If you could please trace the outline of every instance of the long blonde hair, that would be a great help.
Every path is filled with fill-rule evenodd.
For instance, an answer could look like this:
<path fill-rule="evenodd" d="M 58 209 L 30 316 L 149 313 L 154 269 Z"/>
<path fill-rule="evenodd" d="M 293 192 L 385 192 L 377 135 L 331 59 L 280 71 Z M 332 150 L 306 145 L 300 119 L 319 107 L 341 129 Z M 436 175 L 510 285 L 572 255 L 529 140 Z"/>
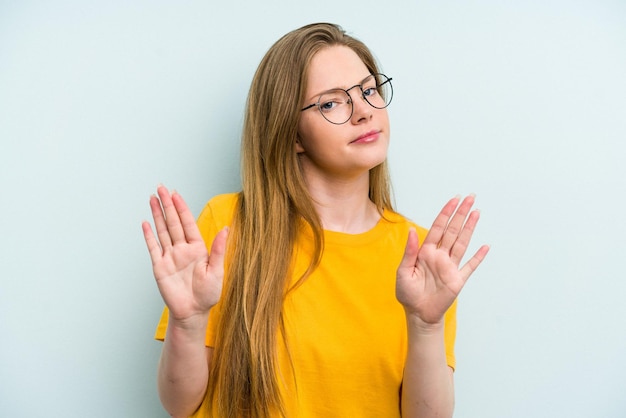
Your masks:
<path fill-rule="evenodd" d="M 276 351 L 279 331 L 284 334 L 282 310 L 284 297 L 290 280 L 290 264 L 300 221 L 310 224 L 314 238 L 314 252 L 308 269 L 300 279 L 304 280 L 318 264 L 323 250 L 323 230 L 305 183 L 295 148 L 299 118 L 307 82 L 307 70 L 314 55 L 323 48 L 336 45 L 347 46 L 356 52 L 371 73 L 379 73 L 374 57 L 363 43 L 347 34 L 337 25 L 321 23 L 308 25 L 286 34 L 271 47 L 262 60 L 254 76 L 249 93 L 242 136 L 242 190 L 239 194 L 229 240 L 229 262 L 226 268 L 221 318 L 217 326 L 216 342 L 210 370 L 209 391 L 217 416 L 227 418 L 265 418 L 278 415 L 284 416 L 278 381 Z M 381 212 L 392 207 L 388 170 L 385 162 L 370 170 L 369 196 Z"/>

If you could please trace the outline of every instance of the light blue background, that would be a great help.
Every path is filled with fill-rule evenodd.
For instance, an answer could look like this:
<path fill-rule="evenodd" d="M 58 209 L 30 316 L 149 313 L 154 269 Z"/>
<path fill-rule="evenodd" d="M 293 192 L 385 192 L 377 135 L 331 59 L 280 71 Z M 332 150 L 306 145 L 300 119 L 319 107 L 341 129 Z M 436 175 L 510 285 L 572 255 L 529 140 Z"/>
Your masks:
<path fill-rule="evenodd" d="M 155 390 L 155 373 L 160 344 L 151 338 L 162 307 L 141 235 L 140 222 L 149 217 L 148 198 L 160 181 L 184 194 L 196 215 L 210 196 L 238 188 L 238 151 L 243 105 L 253 71 L 267 48 L 285 32 L 312 21 L 336 21 L 371 47 L 393 79 L 396 92 L 390 111 L 393 131 L 390 158 L 399 211 L 428 227 L 444 200 L 456 194 L 476 193 L 483 216 L 475 242 L 493 245 L 488 259 L 462 293 L 458 317 L 457 418 L 626 417 L 626 323 L 624 257 L 625 252 L 626 60 L 626 4 L 622 1 L 361 1 L 265 2 L 137 1 L 0 1 L 0 377 L 0 417 L 164 417 Z"/>

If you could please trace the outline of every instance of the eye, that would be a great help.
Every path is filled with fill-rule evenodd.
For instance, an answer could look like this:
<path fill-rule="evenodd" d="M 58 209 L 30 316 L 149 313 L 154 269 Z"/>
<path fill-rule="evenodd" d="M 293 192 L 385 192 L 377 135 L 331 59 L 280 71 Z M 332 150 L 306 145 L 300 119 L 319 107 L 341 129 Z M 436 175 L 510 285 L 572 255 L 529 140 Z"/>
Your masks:
<path fill-rule="evenodd" d="M 376 95 L 378 93 L 376 87 L 370 87 L 368 88 L 364 88 L 363 91 L 363 96 L 366 97 L 372 97 Z"/>
<path fill-rule="evenodd" d="M 339 105 L 337 102 L 331 101 L 327 101 L 325 102 L 320 102 L 319 106 L 321 111 L 326 112 L 328 112 L 334 109 L 335 108 Z"/>
<path fill-rule="evenodd" d="M 326 93 L 321 96 L 319 100 L 319 107 L 321 111 L 325 113 L 330 112 L 335 110 L 339 107 L 349 102 L 349 97 L 344 90 L 334 90 Z"/>

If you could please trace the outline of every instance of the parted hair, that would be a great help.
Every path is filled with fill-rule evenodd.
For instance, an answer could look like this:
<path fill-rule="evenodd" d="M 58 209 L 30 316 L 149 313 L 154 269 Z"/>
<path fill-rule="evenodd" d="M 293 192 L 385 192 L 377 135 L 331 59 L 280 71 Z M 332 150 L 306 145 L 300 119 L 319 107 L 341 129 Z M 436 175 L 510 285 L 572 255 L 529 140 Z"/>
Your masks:
<path fill-rule="evenodd" d="M 253 77 L 246 105 L 241 147 L 241 171 L 242 183 L 231 227 L 220 318 L 217 324 L 215 346 L 210 369 L 208 396 L 211 401 L 214 415 L 221 418 L 267 418 L 285 415 L 279 387 L 280 376 L 277 364 L 278 332 L 284 336 L 283 301 L 292 279 L 290 269 L 296 237 L 303 221 L 313 230 L 314 251 L 309 266 L 298 282 L 304 280 L 318 266 L 324 246 L 322 225 L 306 186 L 296 150 L 299 120 L 307 84 L 307 74 L 312 58 L 322 49 L 338 45 L 349 47 L 357 54 L 372 74 L 380 72 L 373 56 L 362 42 L 347 34 L 339 25 L 319 23 L 302 27 L 283 36 L 266 53 Z M 393 210 L 387 161 L 370 170 L 369 196 L 382 214 L 384 209 Z"/>

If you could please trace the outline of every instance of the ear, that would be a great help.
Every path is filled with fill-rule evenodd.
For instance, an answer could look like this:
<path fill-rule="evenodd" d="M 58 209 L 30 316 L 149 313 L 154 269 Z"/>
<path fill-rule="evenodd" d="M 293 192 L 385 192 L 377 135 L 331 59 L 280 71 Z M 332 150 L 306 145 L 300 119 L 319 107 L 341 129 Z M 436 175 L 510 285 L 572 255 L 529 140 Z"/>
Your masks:
<path fill-rule="evenodd" d="M 305 150 L 302 145 L 302 142 L 300 136 L 298 135 L 296 140 L 295 147 L 296 153 L 300 154 L 305 152 Z"/>

